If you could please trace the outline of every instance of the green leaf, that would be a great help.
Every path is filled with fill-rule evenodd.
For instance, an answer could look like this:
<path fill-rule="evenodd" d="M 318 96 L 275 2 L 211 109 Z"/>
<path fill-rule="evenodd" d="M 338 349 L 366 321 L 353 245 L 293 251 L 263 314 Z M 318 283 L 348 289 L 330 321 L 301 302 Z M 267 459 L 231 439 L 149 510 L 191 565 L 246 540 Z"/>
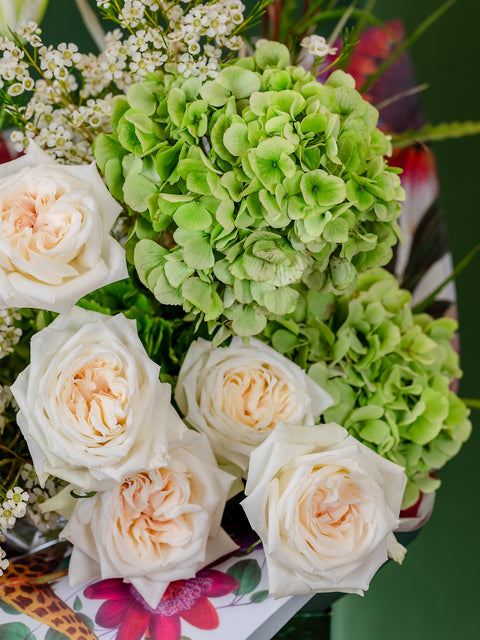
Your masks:
<path fill-rule="evenodd" d="M 143 155 L 143 149 L 140 141 L 137 135 L 135 125 L 122 117 L 119 122 L 117 128 L 117 133 L 120 144 L 127 150 L 132 153 L 139 156 Z"/>
<path fill-rule="evenodd" d="M 212 248 L 208 237 L 202 236 L 191 238 L 185 242 L 183 249 L 183 256 L 186 264 L 193 269 L 208 269 L 214 266 L 215 260 Z"/>
<path fill-rule="evenodd" d="M 165 262 L 165 254 L 167 254 L 167 250 L 151 239 L 143 239 L 138 242 L 135 247 L 134 254 L 135 267 L 142 282 L 147 286 L 147 279 L 152 270 Z"/>
<path fill-rule="evenodd" d="M 278 69 L 282 69 L 288 66 L 290 62 L 290 52 L 286 46 L 278 42 L 268 41 L 270 42 L 263 42 L 258 45 L 254 56 L 258 66 L 262 69 L 269 67 L 274 67 Z"/>
<path fill-rule="evenodd" d="M 223 69 L 216 77 L 216 81 L 219 85 L 228 90 L 238 99 L 249 97 L 254 92 L 260 90 L 260 78 L 255 72 L 236 66 L 231 66 Z"/>
<path fill-rule="evenodd" d="M 124 193 L 125 202 L 134 210 L 138 212 L 143 212 L 147 210 L 149 205 L 149 201 L 158 191 L 158 187 L 148 179 L 139 174 L 130 174 L 125 178 Z"/>
<path fill-rule="evenodd" d="M 206 230 L 211 226 L 212 218 L 210 214 L 200 201 L 197 200 L 183 204 L 179 207 L 173 217 L 176 224 L 180 227 L 191 230 Z"/>
<path fill-rule="evenodd" d="M 113 197 L 119 200 L 124 200 L 123 188 L 124 184 L 122 166 L 119 158 L 111 158 L 106 163 L 104 170 L 105 179 L 109 190 Z"/>
<path fill-rule="evenodd" d="M 261 570 L 257 561 L 253 559 L 245 559 L 236 563 L 227 569 L 227 574 L 233 577 L 238 581 L 239 585 L 233 592 L 237 595 L 244 595 L 253 592 L 260 582 L 261 578 Z"/>
<path fill-rule="evenodd" d="M 9 615 L 19 615 L 22 613 L 8 603 L 0 599 L 0 609 L 2 610 Z"/>
<path fill-rule="evenodd" d="M 186 107 L 186 101 L 184 92 L 181 89 L 173 87 L 170 91 L 168 95 L 167 104 L 168 112 L 172 121 L 176 126 L 181 127 L 183 124 L 183 120 L 185 115 Z"/>
<path fill-rule="evenodd" d="M 235 156 L 240 156 L 247 151 L 249 147 L 248 134 L 248 127 L 243 123 L 235 123 L 228 128 L 225 133 L 223 139 L 224 145 L 231 154 Z"/>
<path fill-rule="evenodd" d="M 36 640 L 34 635 L 26 625 L 20 622 L 12 622 L 0 625 L 0 638 L 3 640 Z"/>
<path fill-rule="evenodd" d="M 94 623 L 92 619 L 88 616 L 83 613 L 79 613 L 78 615 L 83 621 L 86 625 L 86 626 L 92 630 L 94 629 Z"/>
<path fill-rule="evenodd" d="M 64 634 L 52 628 L 49 628 L 45 636 L 45 640 L 69 640 L 69 638 Z"/>
<path fill-rule="evenodd" d="M 154 93 L 150 90 L 142 83 L 134 83 L 129 88 L 127 92 L 127 96 L 130 106 L 135 109 L 142 112 L 147 116 L 151 116 L 155 113 L 157 102 Z"/>
<path fill-rule="evenodd" d="M 167 260 L 164 266 L 165 275 L 170 284 L 175 288 L 179 287 L 185 279 L 189 277 L 193 274 L 193 270 L 187 266 L 184 262 L 180 262 L 172 261 Z"/>
<path fill-rule="evenodd" d="M 172 173 L 173 169 L 177 166 L 181 150 L 184 144 L 182 141 L 178 141 L 174 146 L 162 147 L 158 150 L 155 160 L 157 172 L 162 182 L 167 180 Z"/>
<path fill-rule="evenodd" d="M 265 307 L 273 314 L 281 316 L 285 315 L 294 311 L 299 295 L 298 291 L 295 290 L 288 287 L 284 287 L 278 288 L 265 294 L 264 303 Z"/>
<path fill-rule="evenodd" d="M 244 336 L 250 336 L 258 334 L 265 328 L 266 322 L 266 317 L 256 308 L 251 306 L 247 306 L 242 309 L 241 307 L 232 314 L 233 318 L 232 325 L 233 330 L 237 335 Z"/>
<path fill-rule="evenodd" d="M 306 203 L 312 206 L 329 207 L 336 204 L 340 204 L 346 198 L 346 186 L 342 179 L 328 174 L 322 170 L 315 170 L 303 175 L 300 184 L 302 193 L 305 199 Z"/>
<path fill-rule="evenodd" d="M 73 609 L 78 612 L 79 611 L 83 608 L 83 604 L 81 600 L 77 594 L 73 604 Z"/>
<path fill-rule="evenodd" d="M 131 109 L 124 114 L 124 118 L 135 126 L 135 129 L 143 133 L 152 134 L 154 130 L 153 123 L 149 117 L 143 113 Z"/>
<path fill-rule="evenodd" d="M 298 339 L 296 335 L 289 331 L 285 329 L 278 329 L 272 336 L 272 345 L 275 350 L 283 354 L 287 353 L 294 348 L 298 343 Z"/>
<path fill-rule="evenodd" d="M 210 80 L 202 84 L 200 91 L 200 95 L 206 102 L 215 107 L 220 107 L 224 105 L 230 97 L 231 93 L 226 89 L 214 81 Z"/>
<path fill-rule="evenodd" d="M 250 595 L 250 601 L 254 603 L 260 603 L 264 601 L 268 598 L 269 594 L 268 590 L 260 590 Z"/>
<path fill-rule="evenodd" d="M 196 307 L 205 313 L 208 313 L 212 305 L 212 298 L 213 286 L 203 281 L 196 277 L 191 277 L 182 284 L 182 294 L 184 298 L 190 302 Z"/>
<path fill-rule="evenodd" d="M 127 152 L 112 136 L 101 133 L 96 139 L 93 146 L 93 151 L 96 163 L 102 172 L 105 172 L 105 167 L 108 161 L 113 158 L 120 160 L 120 162 Z"/>

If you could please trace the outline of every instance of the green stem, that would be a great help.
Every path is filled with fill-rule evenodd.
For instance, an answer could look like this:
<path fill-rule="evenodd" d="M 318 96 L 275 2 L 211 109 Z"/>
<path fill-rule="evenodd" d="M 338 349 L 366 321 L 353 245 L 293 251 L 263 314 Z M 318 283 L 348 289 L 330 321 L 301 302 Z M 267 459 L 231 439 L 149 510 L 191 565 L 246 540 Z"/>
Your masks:
<path fill-rule="evenodd" d="M 480 399 L 465 398 L 461 398 L 467 407 L 474 409 L 480 409 Z"/>
<path fill-rule="evenodd" d="M 454 269 L 451 275 L 443 282 L 423 301 L 413 308 L 413 313 L 420 313 L 427 309 L 434 301 L 436 297 L 443 289 L 447 284 L 457 278 L 460 274 L 480 251 L 480 242 L 462 259 Z"/>
<path fill-rule="evenodd" d="M 447 11 L 458 0 L 447 0 L 436 10 L 431 14 L 415 29 L 413 33 L 400 44 L 395 50 L 379 67 L 376 72 L 369 77 L 360 89 L 361 94 L 367 92 L 377 81 L 381 76 L 390 66 L 394 62 L 410 47 L 420 38 L 423 33 Z"/>

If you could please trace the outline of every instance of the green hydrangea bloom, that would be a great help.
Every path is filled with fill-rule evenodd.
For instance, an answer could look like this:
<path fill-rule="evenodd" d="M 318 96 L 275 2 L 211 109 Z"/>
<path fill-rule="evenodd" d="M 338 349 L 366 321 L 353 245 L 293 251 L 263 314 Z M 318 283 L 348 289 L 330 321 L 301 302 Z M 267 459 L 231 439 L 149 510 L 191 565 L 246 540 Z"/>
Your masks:
<path fill-rule="evenodd" d="M 457 354 L 450 344 L 458 324 L 451 318 L 434 319 L 427 314 L 413 314 L 410 305 L 410 292 L 400 289 L 394 276 L 383 269 L 374 269 L 360 275 L 356 289 L 350 296 L 339 296 L 309 291 L 303 303 L 290 318 L 269 323 L 263 335 L 276 349 L 294 360 L 308 371 L 309 375 L 333 396 L 335 404 L 324 413 L 323 422 L 334 421 L 344 426 L 354 436 L 381 455 L 405 467 L 408 479 L 403 508 L 409 507 L 417 501 L 420 491 L 427 493 L 437 488 L 441 482 L 428 474 L 433 469 L 438 469 L 457 453 L 471 431 L 468 409 L 450 388 L 452 381 L 461 376 Z"/>
<path fill-rule="evenodd" d="M 214 80 L 205 81 L 162 72 L 130 88 L 125 97 L 116 98 L 111 121 L 112 135 L 100 135 L 95 144 L 95 157 L 112 193 L 140 215 L 131 239 L 129 253 L 143 282 L 162 304 L 183 305 L 185 310 L 201 313 L 207 322 L 227 324 L 238 335 L 254 335 L 264 329 L 268 313 L 287 314 L 293 311 L 299 299 L 298 284 L 328 292 L 341 293 L 353 289 L 358 272 L 387 263 L 398 237 L 399 199 L 405 197 L 396 170 L 388 166 L 384 157 L 392 152 L 388 138 L 377 128 L 378 112 L 355 90 L 353 77 L 337 70 L 323 85 L 301 67 L 289 66 L 288 49 L 277 42 L 260 44 L 254 57 L 238 59 L 224 68 Z"/>

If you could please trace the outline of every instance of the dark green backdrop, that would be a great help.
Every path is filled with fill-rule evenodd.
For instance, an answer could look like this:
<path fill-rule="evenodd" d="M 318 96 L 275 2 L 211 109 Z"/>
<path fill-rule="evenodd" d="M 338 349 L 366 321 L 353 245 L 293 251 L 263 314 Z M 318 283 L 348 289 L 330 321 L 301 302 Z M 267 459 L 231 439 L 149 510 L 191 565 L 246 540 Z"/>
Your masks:
<path fill-rule="evenodd" d="M 366 597 L 346 596 L 334 606 L 332 640 L 480 640 L 480 463 L 480 412 L 473 412 L 472 419 L 474 427 L 473 435 L 460 454 L 439 474 L 443 482 L 433 516 L 418 539 L 410 547 L 402 568 L 390 563 L 375 578 Z M 460 0 L 412 49 L 419 83 L 428 82 L 431 88 L 422 96 L 428 119 L 435 123 L 445 120 L 480 119 L 479 63 L 480 17 L 480 0 Z M 479 195 L 480 191 L 480 137 L 440 143 L 435 147 L 453 257 L 457 263 L 480 239 Z M 457 281 L 461 330 L 462 363 L 465 375 L 459 393 L 466 397 L 480 397 L 478 368 L 480 359 L 478 305 L 480 282 L 480 257 Z M 51 0 L 44 28 L 47 43 L 71 39 L 86 47 L 88 39 L 79 35 L 80 27 L 73 0 Z M 377 0 L 376 13 L 384 19 L 402 17 L 409 32 L 432 11 L 441 4 L 440 0 Z"/>
<path fill-rule="evenodd" d="M 461 452 L 440 474 L 443 484 L 437 494 L 437 503 L 431 519 L 418 538 L 410 547 L 403 566 L 388 565 L 377 575 L 365 597 L 346 596 L 334 606 L 332 640 L 478 640 L 480 636 L 480 500 L 479 496 L 480 412 L 472 412 L 473 434 Z M 460 0 L 412 49 L 418 81 L 430 83 L 430 89 L 423 94 L 423 103 L 429 120 L 435 123 L 443 120 L 480 119 L 479 62 L 479 43 L 480 3 L 476 0 Z M 479 192 L 480 182 L 480 137 L 439 143 L 435 148 L 452 253 L 456 263 L 480 240 Z M 475 261 L 458 279 L 457 287 L 460 323 L 461 357 L 464 374 L 459 393 L 466 397 L 480 397 L 480 378 L 478 372 L 480 356 L 479 308 L 480 258 Z M 382 18 L 402 17 L 409 30 L 440 4 L 440 0 L 378 0 L 376 8 Z"/>

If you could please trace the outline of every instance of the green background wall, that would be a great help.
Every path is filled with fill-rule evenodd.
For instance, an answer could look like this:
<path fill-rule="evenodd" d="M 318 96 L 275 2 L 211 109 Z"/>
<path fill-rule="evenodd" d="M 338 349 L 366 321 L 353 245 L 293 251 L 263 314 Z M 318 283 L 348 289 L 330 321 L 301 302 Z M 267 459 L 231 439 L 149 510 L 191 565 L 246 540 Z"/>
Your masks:
<path fill-rule="evenodd" d="M 472 414 L 474 432 L 462 451 L 440 474 L 443 483 L 432 518 L 416 541 L 410 547 L 402 568 L 390 562 L 375 578 L 366 597 L 345 596 L 334 606 L 332 640 L 439 640 L 480 640 L 480 464 L 480 411 Z M 479 65 L 480 15 L 480 0 L 461 0 L 413 47 L 412 51 L 419 83 L 428 82 L 431 88 L 423 94 L 423 102 L 429 120 L 434 123 L 446 120 L 480 119 Z M 480 239 L 479 193 L 480 187 L 479 137 L 440 143 L 435 148 L 453 258 L 457 263 Z M 480 397 L 478 368 L 480 359 L 478 308 L 480 281 L 480 257 L 457 281 L 461 330 L 462 363 L 465 375 L 459 393 L 466 397 Z M 71 39 L 86 49 L 88 38 L 79 35 L 80 25 L 73 0 L 51 0 L 44 27 L 45 41 L 53 43 Z M 377 0 L 376 12 L 383 19 L 402 17 L 408 32 L 441 4 L 440 0 Z"/>
<path fill-rule="evenodd" d="M 438 492 L 434 513 L 419 537 L 410 546 L 402 568 L 390 562 L 374 579 L 366 597 L 346 596 L 334 606 L 332 640 L 480 640 L 480 463 L 480 412 L 472 412 L 473 434 L 461 452 L 439 475 L 443 484 Z M 460 0 L 422 38 L 412 49 L 418 83 L 428 82 L 431 86 L 423 95 L 423 103 L 429 120 L 434 123 L 446 120 L 480 119 L 479 63 L 480 7 L 478 0 Z M 450 245 L 456 263 L 480 240 L 479 190 L 480 184 L 480 141 L 478 137 L 440 143 L 435 146 L 443 202 L 446 212 Z M 459 392 L 465 397 L 480 397 L 480 344 L 479 321 L 480 257 L 457 280 L 462 365 L 464 373 Z M 408 32 L 441 3 L 437 0 L 377 0 L 376 13 L 384 19 L 402 17 Z"/>

